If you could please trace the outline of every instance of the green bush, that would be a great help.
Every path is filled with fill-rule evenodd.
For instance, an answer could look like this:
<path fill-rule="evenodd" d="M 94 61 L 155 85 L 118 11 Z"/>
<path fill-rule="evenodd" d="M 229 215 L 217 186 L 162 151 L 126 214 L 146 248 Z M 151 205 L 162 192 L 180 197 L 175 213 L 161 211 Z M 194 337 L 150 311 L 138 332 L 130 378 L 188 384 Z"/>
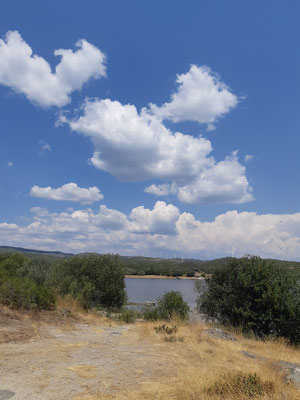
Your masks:
<path fill-rule="evenodd" d="M 47 288 L 40 285 L 36 285 L 33 281 L 27 278 L 21 278 L 14 276 L 9 276 L 6 271 L 2 270 L 0 272 L 0 303 L 8 306 L 14 309 L 39 310 L 51 310 L 55 308 L 56 297 L 54 292 L 51 288 Z"/>
<path fill-rule="evenodd" d="M 121 264 L 117 256 L 90 254 L 75 256 L 63 262 L 59 267 L 57 272 L 58 278 L 58 283 L 61 294 L 71 294 L 75 299 L 76 297 L 87 310 L 92 307 L 117 308 L 121 308 L 126 300 L 126 296 L 123 266 Z"/>
<path fill-rule="evenodd" d="M 223 399 L 228 397 L 226 396 L 234 396 L 234 398 L 239 398 L 248 399 L 262 397 L 265 395 L 271 395 L 274 391 L 274 383 L 270 381 L 263 382 L 259 376 L 255 373 L 243 373 L 239 372 L 235 373 L 229 373 L 223 376 L 217 381 L 213 384 L 204 390 L 206 393 L 212 396 L 218 395 Z"/>
<path fill-rule="evenodd" d="M 12 253 L 6 252 L 8 253 L 4 253 L 0 254 L 0 265 L 1 269 L 5 270 L 10 276 L 17 276 L 22 269 L 26 268 L 26 267 L 30 262 L 31 261 L 22 254 L 18 253 Z"/>
<path fill-rule="evenodd" d="M 292 343 L 300 343 L 300 286 L 297 278 L 292 271 L 284 267 L 263 260 L 258 257 L 246 257 L 239 259 L 233 259 L 229 264 L 217 267 L 206 281 L 207 288 L 204 292 L 200 281 L 195 284 L 199 294 L 197 302 L 198 310 L 205 315 L 208 320 L 215 320 L 222 324 L 241 327 L 244 332 L 252 332 L 259 337 L 268 336 L 285 337 Z"/>
<path fill-rule="evenodd" d="M 188 305 L 183 299 L 181 292 L 177 291 L 171 291 L 166 293 L 158 300 L 157 311 L 160 319 L 168 320 L 175 316 L 181 318 L 179 319 L 185 320 L 188 318 L 189 310 L 190 310 Z"/>
<path fill-rule="evenodd" d="M 28 261 L 21 266 L 17 271 L 17 275 L 21 277 L 26 277 L 30 279 L 39 285 L 51 286 L 55 285 L 55 273 L 57 266 L 58 261 L 52 258 L 44 256 L 34 256 L 36 257 L 26 260 Z"/>
<path fill-rule="evenodd" d="M 29 266 L 31 265 L 31 261 L 23 255 L 19 253 L 4 253 L 0 255 L 0 303 L 15 309 L 38 310 L 46 309 L 47 310 L 55 309 L 56 296 L 54 290 L 45 286 L 37 284 L 33 280 L 28 278 L 24 272 L 28 270 Z"/>
<path fill-rule="evenodd" d="M 160 319 L 158 312 L 157 307 L 153 306 L 145 306 L 142 313 L 143 313 L 143 318 L 147 321 L 156 321 Z"/>
<path fill-rule="evenodd" d="M 119 318 L 120 321 L 128 324 L 130 323 L 134 323 L 136 320 L 138 316 L 138 315 L 135 311 L 130 309 L 124 308 L 123 310 L 122 308 Z"/>

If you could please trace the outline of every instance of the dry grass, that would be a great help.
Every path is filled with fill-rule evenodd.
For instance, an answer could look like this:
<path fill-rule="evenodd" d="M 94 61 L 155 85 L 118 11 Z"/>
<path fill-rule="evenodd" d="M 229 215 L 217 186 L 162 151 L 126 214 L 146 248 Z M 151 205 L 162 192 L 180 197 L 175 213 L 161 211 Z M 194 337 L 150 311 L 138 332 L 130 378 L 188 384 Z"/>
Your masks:
<path fill-rule="evenodd" d="M 134 341 L 150 344 L 154 354 L 156 362 L 163 363 L 163 373 L 160 372 L 156 379 L 147 377 L 141 369 L 141 384 L 137 385 L 129 373 L 127 389 L 115 389 L 112 395 L 100 394 L 101 387 L 98 393 L 90 393 L 89 388 L 89 380 L 95 378 L 96 370 L 89 362 L 69 367 L 79 378 L 88 380 L 82 394 L 72 397 L 77 400 L 106 400 L 110 399 L 159 400 L 244 400 L 251 399 L 300 400 L 300 391 L 291 386 L 286 384 L 280 372 L 276 367 L 279 360 L 283 360 L 296 363 L 300 363 L 300 350 L 289 346 L 282 340 L 259 341 L 254 339 L 248 339 L 237 332 L 234 333 L 238 340 L 233 342 L 210 337 L 205 333 L 206 325 L 202 324 L 186 324 L 174 319 L 168 326 L 179 328 L 170 333 L 166 329 L 154 330 L 162 323 L 158 322 L 144 322 L 136 323 L 133 327 L 134 331 L 124 332 L 122 336 L 124 343 L 127 339 L 129 344 L 134 333 Z M 73 323 L 85 323 L 92 326 L 95 331 L 100 332 L 104 326 L 117 326 L 117 322 L 101 316 L 95 312 L 85 312 L 73 298 L 59 299 L 57 310 L 53 312 L 39 313 L 24 313 L 10 310 L 4 307 L 0 307 L 0 343 L 11 341 L 25 341 L 31 338 L 37 338 L 48 324 L 63 330 L 72 329 Z M 243 356 L 240 351 L 247 351 L 255 354 L 257 358 L 253 359 Z M 85 342 L 79 342 L 71 346 L 90 346 Z M 68 351 L 71 345 L 65 344 L 61 349 Z M 112 348 L 112 356 L 119 357 L 115 352 Z M 175 337 L 172 341 L 165 341 L 170 337 Z M 101 381 L 101 385 L 105 385 L 109 382 Z M 66 308 L 71 313 L 65 313 Z"/>
<path fill-rule="evenodd" d="M 222 340 L 210 337 L 203 330 L 207 327 L 201 324 L 189 325 L 174 320 L 169 326 L 175 325 L 179 328 L 175 336 L 184 336 L 184 342 L 177 341 L 173 343 L 165 342 L 165 334 L 158 334 L 154 329 L 160 323 L 141 323 L 138 327 L 141 337 L 149 339 L 156 347 L 157 352 L 167 354 L 169 363 L 166 367 L 169 376 L 162 377 L 154 381 L 144 381 L 140 389 L 121 393 L 115 397 L 103 396 L 93 397 L 97 399 L 134 399 L 138 400 L 147 399 L 163 400 L 167 399 L 182 400 L 218 400 L 216 399 L 241 400 L 251 398 L 282 400 L 300 400 L 299 391 L 292 386 L 286 384 L 280 372 L 275 366 L 276 362 L 283 360 L 294 362 L 300 362 L 300 351 L 287 345 L 282 341 L 260 341 L 248 339 L 236 333 L 239 341 L 235 342 Z M 251 359 L 242 355 L 240 351 L 250 351 L 263 359 Z M 243 387 L 249 384 L 249 376 L 254 388 L 248 391 Z"/>
<path fill-rule="evenodd" d="M 23 342 L 32 339 L 37 339 L 46 336 L 46 327 L 50 325 L 64 331 L 72 330 L 75 323 L 84 323 L 91 325 L 112 326 L 116 324 L 111 319 L 104 317 L 93 311 L 88 312 L 84 310 L 76 300 L 68 296 L 64 298 L 59 297 L 57 301 L 57 308 L 53 311 L 46 311 L 40 312 L 13 310 L 6 306 L 0 305 L 0 343 L 19 342 Z"/>

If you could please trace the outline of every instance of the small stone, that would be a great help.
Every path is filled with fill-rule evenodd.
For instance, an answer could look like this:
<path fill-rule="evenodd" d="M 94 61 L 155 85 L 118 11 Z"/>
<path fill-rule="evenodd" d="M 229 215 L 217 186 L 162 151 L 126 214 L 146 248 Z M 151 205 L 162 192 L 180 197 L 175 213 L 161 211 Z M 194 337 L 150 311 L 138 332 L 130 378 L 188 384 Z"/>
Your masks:
<path fill-rule="evenodd" d="M 9 390 L 0 390 L 0 400 L 7 400 L 12 398 L 15 394 L 16 393 Z"/>
<path fill-rule="evenodd" d="M 67 317 L 67 316 L 71 315 L 71 311 L 70 310 L 66 308 L 62 308 L 61 311 L 61 313 L 63 317 Z"/>
<path fill-rule="evenodd" d="M 287 381 L 291 382 L 297 387 L 300 389 L 300 364 L 296 364 L 288 362 L 282 361 L 280 361 L 279 364 L 280 369 L 282 370 L 285 375 Z"/>
<path fill-rule="evenodd" d="M 211 329 L 206 329 L 205 332 L 207 332 L 209 336 L 215 337 L 220 339 L 232 341 L 237 341 L 237 339 L 232 335 L 218 328 L 209 328 Z"/>
<path fill-rule="evenodd" d="M 245 356 L 246 357 L 254 359 L 258 358 L 256 356 L 256 355 L 250 352 L 245 351 L 241 351 L 241 354 Z"/>

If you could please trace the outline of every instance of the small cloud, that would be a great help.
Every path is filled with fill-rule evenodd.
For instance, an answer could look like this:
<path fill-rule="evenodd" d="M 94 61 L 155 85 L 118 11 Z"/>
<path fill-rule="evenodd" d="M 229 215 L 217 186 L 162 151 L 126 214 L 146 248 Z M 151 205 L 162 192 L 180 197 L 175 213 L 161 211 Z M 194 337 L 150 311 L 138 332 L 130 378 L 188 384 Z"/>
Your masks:
<path fill-rule="evenodd" d="M 30 193 L 31 196 L 41 198 L 53 200 L 66 201 L 71 201 L 78 202 L 84 204 L 91 204 L 100 200 L 103 199 L 103 196 L 98 188 L 94 186 L 95 187 L 84 188 L 78 187 L 76 183 L 71 182 L 62 186 L 58 188 L 46 187 L 40 187 L 36 185 L 31 188 Z"/>
<path fill-rule="evenodd" d="M 212 131 L 216 129 L 215 125 L 211 124 L 208 124 L 207 127 L 207 131 Z"/>
<path fill-rule="evenodd" d="M 44 155 L 46 151 L 51 151 L 51 146 L 46 142 L 41 140 L 37 143 L 40 145 L 40 150 L 38 154 L 40 157 Z"/>
<path fill-rule="evenodd" d="M 7 163 L 7 167 L 13 167 L 13 165 L 14 165 L 12 161 L 8 161 Z"/>
<path fill-rule="evenodd" d="M 240 99 L 231 92 L 230 88 L 207 66 L 203 66 L 191 65 L 190 69 L 187 73 L 178 75 L 176 79 L 177 87 L 176 91 L 172 94 L 169 102 L 165 103 L 160 107 L 150 103 L 150 111 L 161 120 L 170 120 L 174 122 L 187 121 L 195 121 L 201 123 L 206 123 L 213 126 L 213 123 L 236 107 Z"/>
<path fill-rule="evenodd" d="M 244 160 L 246 162 L 252 161 L 254 157 L 251 155 L 246 154 Z"/>

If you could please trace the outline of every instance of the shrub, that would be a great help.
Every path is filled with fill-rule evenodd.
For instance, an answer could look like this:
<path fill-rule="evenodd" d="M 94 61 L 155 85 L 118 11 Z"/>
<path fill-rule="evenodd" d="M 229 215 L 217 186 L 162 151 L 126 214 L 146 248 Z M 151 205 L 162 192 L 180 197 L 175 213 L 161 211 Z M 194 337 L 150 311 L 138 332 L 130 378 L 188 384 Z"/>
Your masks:
<path fill-rule="evenodd" d="M 124 270 L 117 256 L 89 254 L 83 255 L 75 256 L 65 261 L 60 267 L 57 272 L 60 279 L 59 286 L 61 294 L 70 294 L 75 298 L 79 299 L 83 307 L 87 309 L 92 307 L 121 308 L 126 299 L 126 295 L 124 277 Z"/>
<path fill-rule="evenodd" d="M 156 321 L 160 319 L 158 312 L 157 307 L 153 306 L 145 306 L 143 310 L 143 318 L 148 321 Z"/>
<path fill-rule="evenodd" d="M 223 376 L 217 381 L 206 389 L 205 392 L 210 395 L 215 396 L 215 395 L 219 396 L 223 399 L 228 396 L 234 396 L 234 398 L 254 398 L 261 397 L 265 395 L 271 395 L 274 391 L 274 383 L 270 381 L 263 382 L 259 376 L 255 373 L 243 373 L 239 372 L 237 373 L 229 373 Z"/>
<path fill-rule="evenodd" d="M 170 335 L 174 334 L 178 332 L 178 329 L 176 325 L 168 326 L 164 324 L 162 325 L 157 326 L 159 327 L 154 327 L 154 329 L 156 332 L 157 333 L 163 333 L 169 335 Z"/>
<path fill-rule="evenodd" d="M 135 311 L 130 309 L 124 308 L 123 310 L 122 308 L 119 318 L 120 321 L 128 324 L 130 323 L 134 323 L 136 320 L 138 315 L 137 314 Z"/>
<path fill-rule="evenodd" d="M 175 316 L 181 318 L 179 319 L 185 320 L 188 318 L 189 308 L 188 304 L 184 301 L 181 292 L 177 291 L 171 291 L 166 293 L 158 300 L 157 311 L 160 319 L 168 320 Z"/>
<path fill-rule="evenodd" d="M 0 265 L 1 269 L 5 270 L 10 276 L 14 276 L 18 275 L 18 273 L 28 265 L 30 261 L 23 254 L 17 253 L 12 253 L 6 252 L 8 253 L 4 253 L 0 254 Z"/>
<path fill-rule="evenodd" d="M 21 277 L 26 277 L 30 279 L 39 285 L 45 285 L 47 286 L 55 284 L 55 273 L 57 261 L 52 258 L 44 256 L 35 256 L 34 258 L 28 259 L 26 263 L 23 264 L 21 268 L 18 268 L 17 275 Z"/>
<path fill-rule="evenodd" d="M 36 285 L 33 281 L 27 278 L 21 278 L 14 276 L 9 276 L 6 271 L 1 270 L 0 273 L 0 302 L 3 304 L 15 309 L 38 310 L 51 310 L 55 308 L 56 296 L 54 292 L 51 288 L 47 288 L 40 285 Z"/>
<path fill-rule="evenodd" d="M 229 264 L 216 267 L 211 276 L 206 279 L 206 290 L 202 293 L 203 287 L 200 282 L 195 283 L 199 296 L 197 302 L 198 310 L 204 314 L 208 320 L 215 320 L 222 324 L 241 327 L 244 332 L 252 332 L 258 336 L 274 335 L 287 338 L 292 343 L 300 343 L 300 286 L 294 273 L 288 269 L 263 260 L 258 257 L 245 257 L 240 259 L 233 259 Z"/>

